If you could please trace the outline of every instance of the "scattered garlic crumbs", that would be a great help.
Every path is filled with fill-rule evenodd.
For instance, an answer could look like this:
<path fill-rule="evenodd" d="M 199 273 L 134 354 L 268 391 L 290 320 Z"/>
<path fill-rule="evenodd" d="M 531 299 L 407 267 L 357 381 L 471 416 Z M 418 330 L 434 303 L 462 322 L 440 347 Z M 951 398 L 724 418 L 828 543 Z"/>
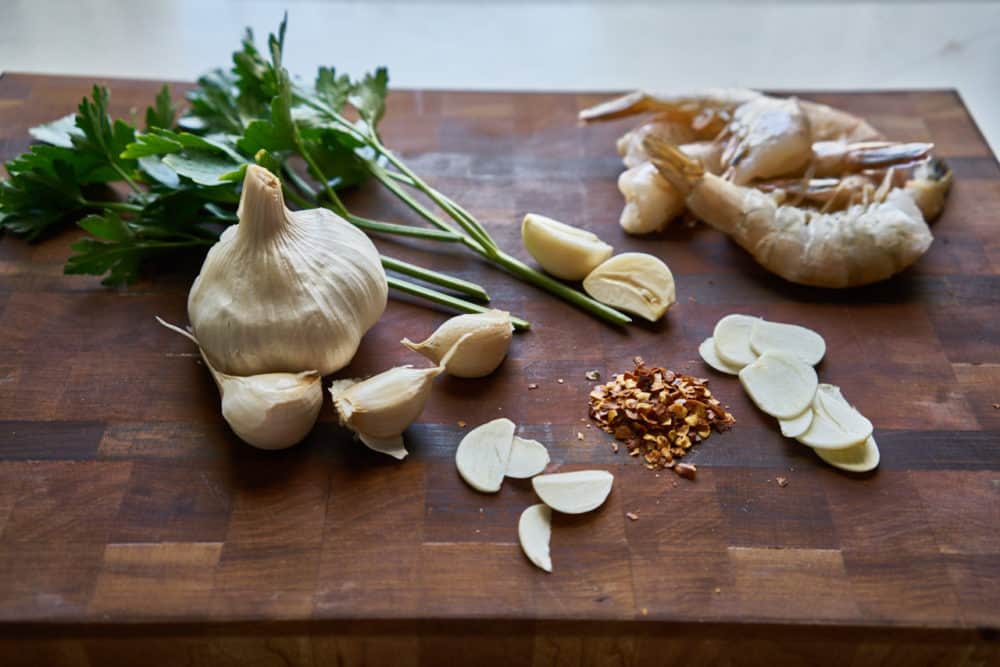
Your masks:
<path fill-rule="evenodd" d="M 632 521 L 637 521 L 639 518 L 638 514 L 634 512 L 626 512 L 626 517 Z"/>
<path fill-rule="evenodd" d="M 600 373 L 597 369 L 586 371 L 584 375 L 586 379 L 592 381 L 596 381 L 600 379 Z"/>
<path fill-rule="evenodd" d="M 778 486 L 783 488 L 787 486 L 789 483 L 788 479 L 784 477 L 777 477 L 776 480 Z"/>
<path fill-rule="evenodd" d="M 558 378 L 557 381 L 557 383 L 562 384 L 564 383 L 564 379 L 562 378 Z"/>
<path fill-rule="evenodd" d="M 659 367 L 646 367 L 641 357 L 635 357 L 636 366 L 633 371 L 619 374 L 605 384 L 594 386 L 589 395 L 590 417 L 604 430 L 625 443 L 631 456 L 640 457 L 647 468 L 655 470 L 674 467 L 676 459 L 684 456 L 693 445 L 709 437 L 713 428 L 720 432 L 729 428 L 735 421 L 708 389 L 706 380 L 684 375 Z M 677 473 L 693 477 L 693 472 Z"/>
<path fill-rule="evenodd" d="M 457 423 L 458 426 L 462 428 L 466 427 L 467 424 L 468 423 L 462 420 L 458 420 Z"/>
<path fill-rule="evenodd" d="M 532 383 L 528 385 L 528 389 L 531 390 L 533 390 L 538 389 L 539 385 L 535 383 Z"/>
<path fill-rule="evenodd" d="M 691 480 L 695 479 L 697 470 L 696 465 L 684 463 L 679 463 L 674 466 L 674 472 L 680 477 Z"/>
<path fill-rule="evenodd" d="M 578 438 L 576 439 L 580 441 L 584 440 L 584 437 L 582 432 L 577 432 L 576 437 Z"/>

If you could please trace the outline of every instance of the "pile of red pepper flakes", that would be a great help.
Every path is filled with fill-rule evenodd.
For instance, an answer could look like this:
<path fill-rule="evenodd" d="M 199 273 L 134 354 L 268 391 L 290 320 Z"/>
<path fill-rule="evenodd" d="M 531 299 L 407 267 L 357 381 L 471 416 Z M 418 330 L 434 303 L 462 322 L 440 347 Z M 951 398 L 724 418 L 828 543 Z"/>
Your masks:
<path fill-rule="evenodd" d="M 625 443 L 630 455 L 642 458 L 649 469 L 674 468 L 677 459 L 683 457 L 692 446 L 710 436 L 712 428 L 720 432 L 726 430 L 735 423 L 735 419 L 712 394 L 707 385 L 708 380 L 684 375 L 659 367 L 646 367 L 642 359 L 636 356 L 634 371 L 616 375 L 611 381 L 594 387 L 590 394 L 590 415 L 601 428 Z"/>

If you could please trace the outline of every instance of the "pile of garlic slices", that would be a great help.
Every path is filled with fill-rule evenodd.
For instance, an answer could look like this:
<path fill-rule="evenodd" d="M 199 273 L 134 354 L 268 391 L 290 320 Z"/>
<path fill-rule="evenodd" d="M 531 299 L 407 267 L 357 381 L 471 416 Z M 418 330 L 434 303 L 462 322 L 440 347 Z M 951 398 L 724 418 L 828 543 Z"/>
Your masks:
<path fill-rule="evenodd" d="M 377 249 L 365 234 L 326 208 L 292 211 L 286 208 L 279 179 L 262 166 L 247 166 L 238 213 L 239 223 L 226 229 L 209 252 L 187 298 L 191 331 L 159 322 L 194 341 L 220 390 L 223 417 L 241 440 L 261 449 L 284 449 L 301 441 L 313 429 L 322 405 L 322 377 L 340 370 L 352 361 L 363 336 L 378 320 L 386 308 L 388 285 Z M 402 342 L 437 365 L 427 368 L 395 367 L 364 380 L 337 380 L 329 389 L 341 423 L 372 449 L 401 459 L 406 456 L 402 433 L 419 416 L 429 396 L 434 378 L 446 372 L 461 377 L 482 377 L 494 371 L 506 355 L 514 329 L 508 312 L 494 310 L 451 318 L 422 343 Z"/>
<path fill-rule="evenodd" d="M 782 434 L 812 448 L 821 459 L 834 467 L 853 472 L 867 472 L 879 466 L 880 453 L 873 435 L 873 424 L 845 399 L 837 386 L 819 382 L 814 366 L 822 360 L 826 351 L 825 340 L 817 333 L 802 326 L 775 322 L 740 314 L 731 314 L 720 319 L 711 336 L 699 346 L 699 354 L 707 364 L 720 372 L 738 375 L 742 386 L 760 410 L 778 419 Z"/>
<path fill-rule="evenodd" d="M 456 465 L 461 478 L 474 489 L 484 493 L 495 493 L 500 490 L 504 477 L 523 479 L 532 478 L 532 487 L 543 503 L 533 505 L 524 510 L 519 518 L 518 533 L 522 549 L 531 562 L 548 573 L 552 571 L 550 548 L 552 510 L 568 514 L 580 514 L 594 510 L 602 505 L 610 493 L 614 478 L 610 472 L 599 470 L 585 470 L 562 473 L 542 474 L 550 460 L 547 449 L 539 442 L 517 436 L 515 424 L 509 419 L 499 418 L 475 427 L 461 441 L 456 451 Z"/>
<path fill-rule="evenodd" d="M 653 322 L 659 320 L 676 299 L 674 279 L 670 270 L 661 260 L 649 254 L 630 252 L 613 256 L 613 247 L 591 232 L 536 214 L 528 213 L 522 221 L 522 240 L 525 248 L 546 272 L 560 279 L 571 281 L 582 281 L 583 288 L 591 297 L 604 304 L 639 316 Z"/>

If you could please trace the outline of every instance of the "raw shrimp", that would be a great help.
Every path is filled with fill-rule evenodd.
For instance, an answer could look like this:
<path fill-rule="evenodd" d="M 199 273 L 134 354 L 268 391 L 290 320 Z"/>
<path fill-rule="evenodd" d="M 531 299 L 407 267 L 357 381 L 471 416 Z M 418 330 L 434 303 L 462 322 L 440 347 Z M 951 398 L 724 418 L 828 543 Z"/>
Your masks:
<path fill-rule="evenodd" d="M 642 140 L 648 135 L 652 134 L 672 144 L 681 145 L 694 141 L 698 138 L 697 134 L 688 124 L 677 121 L 668 115 L 659 114 L 648 121 L 627 133 L 617 140 L 616 147 L 626 167 L 634 167 L 649 160 L 642 146 Z"/>
<path fill-rule="evenodd" d="M 622 210 L 619 222 L 622 228 L 629 234 L 647 234 L 663 230 L 671 221 L 682 213 L 685 207 L 684 196 L 661 176 L 654 165 L 647 161 L 630 168 L 619 174 L 618 187 L 626 202 Z"/>
<path fill-rule="evenodd" d="M 686 206 L 699 218 L 728 235 L 751 254 L 763 267 L 792 282 L 812 286 L 836 288 L 860 286 L 884 280 L 911 265 L 930 247 L 933 237 L 912 195 L 905 189 L 893 188 L 868 205 L 857 205 L 836 213 L 826 213 L 790 206 L 779 206 L 773 198 L 757 189 L 739 186 L 704 171 L 703 167 L 668 143 L 647 136 L 645 147 L 657 169 L 679 191 L 685 194 Z"/>

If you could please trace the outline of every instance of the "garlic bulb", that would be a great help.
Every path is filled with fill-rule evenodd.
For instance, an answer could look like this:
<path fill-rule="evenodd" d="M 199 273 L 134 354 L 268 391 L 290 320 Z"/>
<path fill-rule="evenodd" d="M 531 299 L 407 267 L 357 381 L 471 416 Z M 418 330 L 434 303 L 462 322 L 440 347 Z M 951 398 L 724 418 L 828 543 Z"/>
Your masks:
<path fill-rule="evenodd" d="M 402 459 L 408 454 L 403 445 L 402 433 L 421 413 L 429 395 L 434 378 L 443 373 L 451 354 L 466 340 L 467 334 L 457 341 L 438 366 L 418 369 L 408 365 L 392 368 L 362 381 L 344 380 L 335 381 L 330 388 L 330 393 L 342 425 L 352 430 L 365 445 L 374 450 Z"/>
<path fill-rule="evenodd" d="M 322 405 L 322 393 L 321 376 L 315 370 L 296 373 L 269 373 L 244 377 L 232 376 L 216 370 L 199 346 L 202 356 L 214 379 L 222 397 L 222 415 L 237 436 L 254 447 L 270 450 L 287 448 L 301 441 L 314 426 Z M 156 317 L 160 324 L 189 338 L 198 346 L 198 340 L 191 334 Z"/>
<path fill-rule="evenodd" d="M 509 312 L 494 309 L 483 313 L 461 315 L 448 319 L 424 341 L 416 344 L 405 337 L 400 343 L 438 364 L 459 339 L 468 334 L 461 347 L 455 350 L 445 369 L 448 374 L 463 378 L 476 378 L 483 377 L 493 372 L 505 358 L 512 338 L 513 328 Z"/>
<path fill-rule="evenodd" d="M 378 252 L 366 235 L 328 210 L 316 209 L 292 212 L 285 207 L 279 180 L 264 168 L 250 164 L 246 172 L 238 214 L 240 223 L 227 229 L 208 254 L 188 297 L 189 321 L 209 363 L 218 371 L 239 376 L 308 368 L 326 376 L 346 366 L 353 357 L 363 335 L 378 320 L 386 306 L 388 287 Z"/>

